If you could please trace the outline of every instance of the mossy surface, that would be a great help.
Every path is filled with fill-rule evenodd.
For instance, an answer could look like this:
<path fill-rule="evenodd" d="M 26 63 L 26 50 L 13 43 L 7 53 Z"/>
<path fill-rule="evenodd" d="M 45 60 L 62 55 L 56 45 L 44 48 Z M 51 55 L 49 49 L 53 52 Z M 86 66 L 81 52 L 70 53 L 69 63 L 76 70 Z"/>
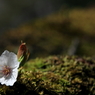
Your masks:
<path fill-rule="evenodd" d="M 75 56 L 50 56 L 52 57 L 43 58 L 39 58 L 33 59 L 27 62 L 24 67 L 23 67 L 19 69 L 19 73 L 17 81 L 14 85 L 15 86 L 8 87 L 4 85 L 0 85 L 0 95 L 94 95 L 95 93 L 95 63 L 93 59 L 89 58 L 82 58 Z"/>

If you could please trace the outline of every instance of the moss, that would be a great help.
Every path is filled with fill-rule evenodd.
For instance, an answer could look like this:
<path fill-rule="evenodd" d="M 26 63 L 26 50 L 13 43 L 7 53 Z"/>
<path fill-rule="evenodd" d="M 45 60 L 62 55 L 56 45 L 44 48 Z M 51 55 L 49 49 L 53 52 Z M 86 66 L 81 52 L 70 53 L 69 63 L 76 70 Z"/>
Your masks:
<path fill-rule="evenodd" d="M 95 93 L 95 63 L 93 59 L 89 58 L 82 58 L 75 56 L 50 56 L 52 57 L 44 58 L 45 59 L 39 58 L 31 60 L 25 64 L 25 66 L 19 70 L 19 75 L 16 83 L 12 87 L 8 87 L 4 85 L 0 85 L 0 95 L 32 95 L 30 94 L 37 95 L 85 95 L 94 95 Z"/>

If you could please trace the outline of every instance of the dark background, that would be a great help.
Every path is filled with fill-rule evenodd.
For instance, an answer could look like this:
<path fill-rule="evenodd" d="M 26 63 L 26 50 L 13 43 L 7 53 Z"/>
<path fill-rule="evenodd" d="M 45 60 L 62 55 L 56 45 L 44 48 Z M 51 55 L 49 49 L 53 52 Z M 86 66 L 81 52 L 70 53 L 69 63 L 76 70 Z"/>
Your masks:
<path fill-rule="evenodd" d="M 16 53 L 21 40 L 22 40 L 27 43 L 27 47 L 28 46 L 31 53 L 31 58 L 39 57 L 43 57 L 51 55 L 57 55 L 61 54 L 61 55 L 65 54 L 70 55 L 89 56 L 95 56 L 94 52 L 95 52 L 95 26 L 95 0 L 26 0 L 18 0 L 20 1 L 14 0 L 0 0 L 0 39 L 1 37 L 0 44 L 0 53 L 1 53 L 6 49 L 10 51 L 12 51 Z"/>
<path fill-rule="evenodd" d="M 76 7 L 82 8 L 89 7 L 94 7 L 95 5 L 95 0 L 26 0 L 28 1 L 24 0 L 18 0 L 20 1 L 14 0 L 0 0 L 0 30 L 1 32 L 6 30 L 7 29 L 12 27 L 16 27 L 23 23 L 24 23 L 32 19 L 38 18 L 41 17 L 52 14 L 53 13 L 61 9 L 62 8 L 75 8 L 73 7 L 77 8 Z"/>

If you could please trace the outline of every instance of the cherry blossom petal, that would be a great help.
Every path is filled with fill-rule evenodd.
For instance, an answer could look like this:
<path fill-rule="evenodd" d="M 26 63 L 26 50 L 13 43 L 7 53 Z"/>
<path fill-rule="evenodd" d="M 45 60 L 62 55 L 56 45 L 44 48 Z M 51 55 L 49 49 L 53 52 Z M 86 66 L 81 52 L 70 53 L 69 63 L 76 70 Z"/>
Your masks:
<path fill-rule="evenodd" d="M 6 49 L 2 54 L 1 56 L 3 56 L 3 58 L 7 59 L 7 65 L 12 68 L 13 68 L 17 67 L 18 69 L 20 62 L 18 62 L 17 55 L 15 53 L 7 51 Z"/>
<path fill-rule="evenodd" d="M 20 63 L 19 61 L 18 63 L 17 55 L 11 52 L 10 52 L 9 56 L 8 65 L 9 67 L 14 68 L 18 68 Z"/>
<path fill-rule="evenodd" d="M 0 67 L 5 66 L 3 65 L 7 65 L 8 58 L 4 55 L 0 56 Z"/>
<path fill-rule="evenodd" d="M 0 83 L 3 84 L 5 83 L 5 80 L 4 75 L 1 79 L 0 77 Z"/>
<path fill-rule="evenodd" d="M 13 85 L 16 81 L 17 80 L 18 72 L 16 68 L 9 77 L 7 77 L 4 84 L 6 84 L 8 86 L 13 86 Z"/>

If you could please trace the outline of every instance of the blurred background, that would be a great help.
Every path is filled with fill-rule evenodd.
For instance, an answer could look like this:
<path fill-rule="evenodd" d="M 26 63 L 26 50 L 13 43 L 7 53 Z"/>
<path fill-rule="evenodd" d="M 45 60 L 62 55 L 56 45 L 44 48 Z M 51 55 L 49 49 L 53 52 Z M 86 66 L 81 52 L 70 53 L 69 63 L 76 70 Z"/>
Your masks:
<path fill-rule="evenodd" d="M 18 0 L 20 1 L 14 0 L 0 0 L 0 39 L 1 37 L 0 44 L 0 53 L 1 53 L 6 49 L 10 51 L 12 51 L 16 53 L 20 44 L 21 40 L 22 40 L 27 43 L 27 47 L 28 46 L 31 53 L 31 58 L 41 57 L 45 57 L 51 55 L 69 55 L 88 56 L 95 57 L 95 0 Z"/>

